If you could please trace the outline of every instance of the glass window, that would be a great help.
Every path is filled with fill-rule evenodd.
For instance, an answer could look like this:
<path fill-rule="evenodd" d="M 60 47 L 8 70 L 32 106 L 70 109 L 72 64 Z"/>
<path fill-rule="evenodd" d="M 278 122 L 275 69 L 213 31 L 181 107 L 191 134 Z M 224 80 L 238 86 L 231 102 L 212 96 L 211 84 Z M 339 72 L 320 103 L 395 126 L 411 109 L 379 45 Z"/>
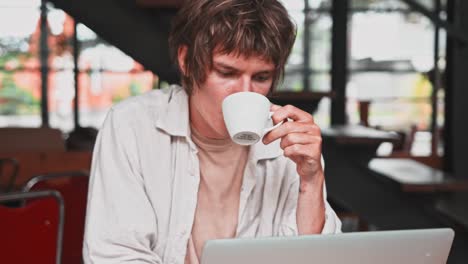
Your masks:
<path fill-rule="evenodd" d="M 433 87 L 431 73 L 434 66 L 434 40 L 435 32 L 434 27 L 429 19 L 417 13 L 410 12 L 408 6 L 401 1 L 385 0 L 375 1 L 353 0 L 352 5 L 353 11 L 350 17 L 349 35 L 350 39 L 350 73 L 347 89 L 347 110 L 350 123 L 359 123 L 359 102 L 370 102 L 368 122 L 370 126 L 379 127 L 384 129 L 408 132 L 414 127 L 419 131 L 429 131 L 431 127 L 431 117 L 432 113 L 431 98 Z M 445 42 L 441 41 L 439 49 L 440 62 L 442 66 L 445 56 Z M 411 151 L 415 153 L 429 155 L 424 149 L 431 148 L 419 143 L 418 149 Z M 433 1 L 417 1 L 428 8 L 433 8 Z M 444 114 L 439 106 L 439 116 Z M 438 99 L 443 101 L 443 92 Z M 441 30 L 441 40 L 445 35 Z"/>
<path fill-rule="evenodd" d="M 350 117 L 352 123 L 359 123 L 358 110 L 359 102 L 371 102 L 369 112 L 369 126 L 378 127 L 390 130 L 400 130 L 405 131 L 414 126 L 421 130 L 429 130 L 431 122 L 431 106 L 429 98 L 432 88 L 430 84 L 423 76 L 408 74 L 397 77 L 391 76 L 387 73 L 379 73 L 372 76 L 353 76 L 353 79 L 366 82 L 372 80 L 382 83 L 387 80 L 389 86 L 395 87 L 394 92 L 386 94 L 374 87 L 365 87 L 376 90 L 361 97 L 357 95 L 350 96 L 350 93 L 356 92 L 355 88 L 359 82 L 354 82 L 349 85 L 348 97 Z"/>
<path fill-rule="evenodd" d="M 48 61 L 49 67 L 48 98 L 49 121 L 51 127 L 58 128 L 65 132 L 69 132 L 74 128 L 73 109 L 75 94 L 74 68 L 73 55 L 74 19 L 63 11 L 55 8 L 51 4 L 47 4 L 48 10 L 47 16 L 48 22 L 48 41 L 49 57 Z"/>
<path fill-rule="evenodd" d="M 405 8 L 407 7 L 405 3 L 403 1 L 399 0 L 352 0 L 351 3 L 351 8 L 356 10 L 363 9 L 398 9 Z"/>
<path fill-rule="evenodd" d="M 80 42 L 81 48 L 79 58 L 79 66 L 80 72 L 79 81 L 80 125 L 85 126 L 100 127 L 108 111 L 112 105 L 128 97 L 138 95 L 157 87 L 158 77 L 151 72 L 144 69 L 142 65 L 135 61 L 117 48 L 109 44 L 102 39 L 94 32 L 83 24 L 79 24 L 77 28 L 77 36 Z"/>
<path fill-rule="evenodd" d="M 331 110 L 331 100 L 329 97 L 325 97 L 320 100 L 319 104 L 315 113 L 313 113 L 314 121 L 318 125 L 323 128 L 325 127 L 329 127 L 331 122 L 330 112 Z"/>
<path fill-rule="evenodd" d="M 307 0 L 309 4 L 309 7 L 313 9 L 317 9 L 330 10 L 332 6 L 332 0 Z"/>
<path fill-rule="evenodd" d="M 297 68 L 289 67 L 289 70 L 287 67 L 286 72 L 286 73 L 284 77 L 284 81 L 281 87 L 278 88 L 279 91 L 292 91 L 299 92 L 303 90 L 303 79 L 302 68 Z"/>
<path fill-rule="evenodd" d="M 285 7 L 288 11 L 289 12 L 294 11 L 298 11 L 303 12 L 304 8 L 305 8 L 304 3 L 305 3 L 304 0 L 281 0 L 281 1 Z"/>
<path fill-rule="evenodd" d="M 331 68 L 331 58 L 332 20 L 330 14 L 326 13 L 322 13 L 311 11 L 309 14 L 311 40 L 309 44 L 310 54 L 310 67 L 315 70 L 329 71 Z"/>
<path fill-rule="evenodd" d="M 352 14 L 350 30 L 350 50 L 352 63 L 356 63 L 356 60 L 363 59 L 370 59 L 374 61 L 388 61 L 397 62 L 405 60 L 409 61 L 418 71 L 427 71 L 432 67 L 433 63 L 434 37 L 434 30 L 430 20 L 416 13 L 399 13 L 391 12 L 387 13 L 361 12 Z"/>
<path fill-rule="evenodd" d="M 290 68 L 294 71 L 298 69 L 304 69 L 304 42 L 303 38 L 304 32 L 304 14 L 303 10 L 295 11 L 288 11 L 295 22 L 297 27 L 297 33 L 295 42 L 287 63 L 286 68 Z M 302 85 L 301 88 L 302 90 Z"/>
<path fill-rule="evenodd" d="M 331 35 L 332 21 L 330 13 L 332 4 L 330 0 L 283 0 L 284 4 L 297 26 L 297 37 L 286 67 L 284 82 L 282 86 L 277 89 L 281 91 L 294 91 L 329 92 L 331 85 L 331 78 L 330 74 L 331 64 Z M 314 118 L 321 126 L 328 126 L 330 122 L 330 100 L 324 97 L 319 104 L 317 109 L 314 114 Z M 304 43 L 307 35 L 309 39 L 308 44 Z"/>
<path fill-rule="evenodd" d="M 363 11 L 384 12 L 395 11 L 406 12 L 410 12 L 410 8 L 408 6 L 404 1 L 398 0 L 352 0 L 352 4 L 351 7 L 353 11 Z M 432 11 L 436 10 L 435 9 L 435 0 L 415 0 L 416 4 L 418 4 Z M 448 0 L 439 0 L 441 3 L 441 8 L 445 9 Z"/>
<path fill-rule="evenodd" d="M 0 126 L 29 126 L 36 127 L 41 125 L 40 109 L 41 93 L 41 79 L 39 51 L 40 27 L 40 0 L 24 0 L 20 1 L 4 0 L 0 5 Z M 77 24 L 77 35 L 80 48 L 78 61 L 79 69 L 79 96 L 80 126 L 87 126 L 100 127 L 109 109 L 113 104 L 131 96 L 137 95 L 152 89 L 157 85 L 158 78 L 138 63 L 117 48 L 107 43 L 91 30 L 82 24 Z M 73 109 L 75 94 L 75 79 L 73 49 L 74 20 L 64 12 L 48 2 L 47 11 L 48 77 L 47 81 L 48 89 L 48 97 L 49 119 L 51 127 L 58 128 L 65 132 L 71 131 L 74 127 Z"/>
<path fill-rule="evenodd" d="M 297 25 L 297 34 L 296 41 L 286 66 L 286 72 L 283 86 L 278 90 L 291 91 L 330 91 L 330 79 L 329 72 L 331 67 L 330 63 L 331 55 L 331 31 L 332 23 L 330 13 L 331 1 L 317 0 L 307 0 L 308 9 L 306 9 L 306 0 L 302 1 L 290 0 L 289 1 L 283 0 L 285 6 L 293 19 Z M 307 45 L 304 46 L 305 38 L 308 32 L 308 36 L 309 40 Z M 308 60 L 303 59 L 308 55 Z"/>
<path fill-rule="evenodd" d="M 26 0 L 18 1 L 10 0 L 0 1 L 0 127 L 11 126 L 36 127 L 41 125 L 40 115 L 40 99 L 41 95 L 40 88 L 41 83 L 40 78 L 40 72 L 38 55 L 39 37 L 40 0 Z"/>
<path fill-rule="evenodd" d="M 309 82 L 309 87 L 313 87 L 315 92 L 328 92 L 332 89 L 330 89 L 331 80 L 331 76 L 330 72 L 326 71 L 318 71 L 310 75 Z"/>

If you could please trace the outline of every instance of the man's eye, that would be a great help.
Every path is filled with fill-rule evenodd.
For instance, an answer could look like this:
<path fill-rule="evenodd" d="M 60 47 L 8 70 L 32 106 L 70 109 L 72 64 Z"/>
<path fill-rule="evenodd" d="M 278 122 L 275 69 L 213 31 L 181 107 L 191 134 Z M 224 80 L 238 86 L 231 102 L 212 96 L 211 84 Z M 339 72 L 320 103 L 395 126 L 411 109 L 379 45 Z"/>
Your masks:
<path fill-rule="evenodd" d="M 255 79 L 256 81 L 263 82 L 270 80 L 270 76 L 256 76 Z"/>
<path fill-rule="evenodd" d="M 234 76 L 234 73 L 233 72 L 219 71 L 218 70 L 219 75 L 223 77 L 230 77 Z"/>

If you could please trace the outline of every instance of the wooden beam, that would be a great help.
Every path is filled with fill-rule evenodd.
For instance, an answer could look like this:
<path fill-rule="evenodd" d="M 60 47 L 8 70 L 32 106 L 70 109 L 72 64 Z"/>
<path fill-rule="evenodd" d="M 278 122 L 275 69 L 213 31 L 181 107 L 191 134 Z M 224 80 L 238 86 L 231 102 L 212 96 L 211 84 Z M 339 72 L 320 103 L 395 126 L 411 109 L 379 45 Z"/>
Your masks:
<path fill-rule="evenodd" d="M 331 121 L 332 125 L 344 125 L 347 123 L 346 112 L 346 89 L 348 74 L 348 22 L 349 8 L 350 0 L 333 0 L 332 2 L 333 6 L 331 14 L 332 14 L 333 23 L 332 32 L 332 59 L 331 79 L 332 91 L 335 93 L 335 97 L 331 104 Z"/>
<path fill-rule="evenodd" d="M 404 2 L 412 9 L 422 14 L 431 20 L 435 24 L 440 27 L 446 30 L 448 35 L 459 41 L 463 42 L 463 44 L 468 44 L 468 37 L 464 31 L 460 29 L 464 27 L 456 27 L 452 24 L 446 20 L 440 18 L 437 13 L 430 10 L 423 5 L 417 1 L 413 0 L 401 0 Z"/>
<path fill-rule="evenodd" d="M 173 63 L 169 55 L 168 39 L 171 20 L 175 13 L 176 9 L 159 9 L 149 10 L 136 6 L 135 1 L 98 0 L 100 1 L 90 0 L 71 1 L 69 0 L 46 0 L 53 3 L 55 7 L 62 9 L 70 15 L 77 21 L 84 24 L 98 34 L 100 38 L 120 49 L 126 54 L 143 65 L 145 69 L 149 70 L 158 75 L 160 79 L 172 83 L 178 83 L 179 79 L 177 67 Z M 102 14 L 106 14 L 106 19 L 102 19 Z"/>
<path fill-rule="evenodd" d="M 456 37 L 447 35 L 447 64 L 446 71 L 445 108 L 444 143 L 445 148 L 444 155 L 444 160 L 445 170 L 449 172 L 456 177 L 462 179 L 468 179 L 468 165 L 466 155 L 468 147 L 468 124 L 466 121 L 468 91 L 467 87 L 468 79 L 468 75 L 466 70 L 468 67 L 468 45 L 462 44 L 456 40 Z M 468 10 L 468 2 L 463 0 L 451 0 L 447 2 L 448 4 L 448 21 L 462 28 L 468 28 L 468 18 L 466 14 Z"/>
<path fill-rule="evenodd" d="M 136 0 L 137 5 L 142 7 L 155 8 L 180 8 L 184 0 Z"/>

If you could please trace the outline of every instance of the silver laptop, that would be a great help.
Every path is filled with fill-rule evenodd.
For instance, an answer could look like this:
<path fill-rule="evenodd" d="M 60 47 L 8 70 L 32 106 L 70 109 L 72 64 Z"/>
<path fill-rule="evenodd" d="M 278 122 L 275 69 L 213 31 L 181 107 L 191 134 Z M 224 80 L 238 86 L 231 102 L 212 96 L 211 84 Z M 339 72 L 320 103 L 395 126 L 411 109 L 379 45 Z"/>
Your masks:
<path fill-rule="evenodd" d="M 402 264 L 406 263 L 417 264 L 421 263 L 428 264 L 437 264 L 446 263 L 454 236 L 453 230 L 448 228 L 441 229 L 429 229 L 348 233 L 332 235 L 315 235 L 291 237 L 262 238 L 248 239 L 228 239 L 207 241 L 202 253 L 201 264 L 308 264 L 312 263 L 329 264 L 393 264 L 397 263 Z"/>

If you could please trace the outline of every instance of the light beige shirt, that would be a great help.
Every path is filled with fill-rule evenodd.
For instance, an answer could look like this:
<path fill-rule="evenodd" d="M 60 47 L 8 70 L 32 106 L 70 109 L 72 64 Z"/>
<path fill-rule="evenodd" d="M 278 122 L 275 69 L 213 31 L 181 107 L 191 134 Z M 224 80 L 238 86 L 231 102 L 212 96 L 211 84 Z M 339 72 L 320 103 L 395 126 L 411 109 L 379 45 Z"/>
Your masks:
<path fill-rule="evenodd" d="M 191 138 L 197 147 L 198 151 L 198 158 L 200 166 L 200 181 L 194 220 L 190 239 L 189 240 L 185 264 L 198 264 L 205 242 L 211 239 L 215 239 L 232 238 L 237 236 L 236 232 L 238 217 L 240 196 L 243 177 L 252 177 L 244 174 L 248 158 L 250 147 L 236 144 L 230 138 L 220 139 L 214 139 L 208 138 L 202 135 L 191 125 Z"/>
<path fill-rule="evenodd" d="M 94 151 L 89 189 L 83 255 L 85 263 L 146 263 L 183 264 L 192 227 L 197 201 L 197 195 L 200 178 L 196 146 L 190 138 L 188 97 L 182 88 L 177 85 L 167 89 L 152 91 L 141 96 L 133 97 L 113 107 L 109 113 L 99 134 Z M 294 162 L 284 157 L 278 141 L 265 146 L 259 143 L 251 147 L 241 190 L 236 237 L 284 236 L 297 235 L 296 211 L 299 187 L 299 179 Z M 331 207 L 326 203 L 326 219 L 322 233 L 340 233 L 341 223 Z M 326 200 L 326 191 L 323 196 Z"/>

